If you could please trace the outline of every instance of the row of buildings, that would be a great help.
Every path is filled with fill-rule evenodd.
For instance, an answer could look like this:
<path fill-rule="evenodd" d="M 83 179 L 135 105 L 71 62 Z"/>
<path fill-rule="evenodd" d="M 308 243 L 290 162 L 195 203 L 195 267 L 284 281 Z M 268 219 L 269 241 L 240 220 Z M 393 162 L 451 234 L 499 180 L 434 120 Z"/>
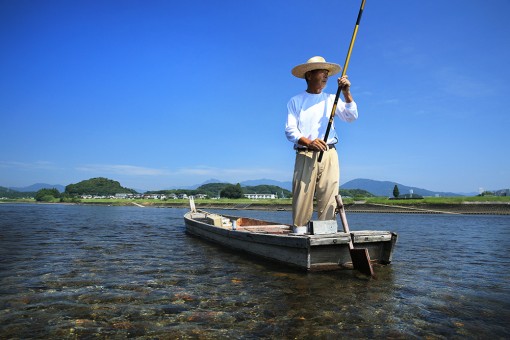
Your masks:
<path fill-rule="evenodd" d="M 148 194 L 142 194 L 121 193 L 113 195 L 108 196 L 90 195 L 81 195 L 80 197 L 83 199 L 156 199 L 160 200 L 177 199 L 187 199 L 191 197 L 186 194 Z M 275 199 L 277 198 L 276 194 L 244 194 L 244 198 L 255 199 Z M 191 196 L 195 199 L 203 199 L 207 198 L 207 195 L 203 194 L 199 194 Z"/>

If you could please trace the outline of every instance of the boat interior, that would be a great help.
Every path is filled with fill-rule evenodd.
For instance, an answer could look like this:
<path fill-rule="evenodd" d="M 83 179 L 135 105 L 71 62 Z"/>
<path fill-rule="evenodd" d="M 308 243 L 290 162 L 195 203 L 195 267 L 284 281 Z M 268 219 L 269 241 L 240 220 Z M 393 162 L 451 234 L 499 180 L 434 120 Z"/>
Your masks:
<path fill-rule="evenodd" d="M 290 225 L 280 224 L 276 224 L 273 222 L 269 222 L 261 220 L 241 217 L 233 217 L 204 212 L 198 212 L 194 213 L 193 212 L 191 217 L 195 220 L 226 229 L 258 233 L 273 234 L 289 234 L 293 231 Z"/>

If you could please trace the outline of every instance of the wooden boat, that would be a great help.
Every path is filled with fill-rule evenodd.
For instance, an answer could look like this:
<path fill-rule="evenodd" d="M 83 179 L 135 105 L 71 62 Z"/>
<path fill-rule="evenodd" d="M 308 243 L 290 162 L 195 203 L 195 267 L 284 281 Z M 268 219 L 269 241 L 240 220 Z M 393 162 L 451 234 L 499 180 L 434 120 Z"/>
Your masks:
<path fill-rule="evenodd" d="M 325 227 L 316 221 L 317 228 L 312 227 L 309 233 L 303 234 L 294 233 L 292 227 L 288 225 L 255 219 L 211 213 L 201 210 L 196 210 L 193 203 L 190 211 L 184 215 L 184 219 L 187 233 L 224 246 L 289 266 L 308 271 L 317 271 L 353 268 L 349 247 L 349 238 L 351 238 L 355 247 L 368 249 L 371 263 L 385 265 L 391 263 L 393 250 L 397 239 L 397 234 L 389 231 L 351 231 L 350 233 L 338 232 L 337 221 L 328 221 Z M 334 223 L 334 229 L 328 224 Z"/>

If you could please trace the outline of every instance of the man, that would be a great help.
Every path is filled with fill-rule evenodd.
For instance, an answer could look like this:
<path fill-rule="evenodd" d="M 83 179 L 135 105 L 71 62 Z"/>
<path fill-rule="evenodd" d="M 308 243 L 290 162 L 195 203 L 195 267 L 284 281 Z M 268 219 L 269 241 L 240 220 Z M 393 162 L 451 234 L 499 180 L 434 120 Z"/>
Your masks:
<path fill-rule="evenodd" d="M 317 202 L 317 211 L 319 220 L 326 220 L 335 219 L 335 212 L 336 204 L 335 197 L 338 193 L 340 172 L 338 159 L 335 144 L 339 141 L 333 123 L 326 143 L 324 138 L 334 101 L 335 95 L 322 92 L 326 85 L 329 76 L 336 74 L 342 69 L 338 64 L 326 62 L 323 57 L 315 56 L 305 63 L 292 68 L 292 74 L 297 77 L 306 79 L 307 90 L 291 98 L 287 105 L 288 113 L 285 131 L 287 139 L 294 144 L 296 155 L 293 179 L 293 224 L 296 232 L 303 232 L 303 228 L 311 220 L 313 212 L 313 200 L 315 195 Z M 338 86 L 342 87 L 345 103 L 339 97 L 335 116 L 346 122 L 352 122 L 358 118 L 357 106 L 350 92 L 351 83 L 346 76 L 338 78 Z M 318 164 L 318 158 L 321 151 L 323 152 L 323 158 Z"/>

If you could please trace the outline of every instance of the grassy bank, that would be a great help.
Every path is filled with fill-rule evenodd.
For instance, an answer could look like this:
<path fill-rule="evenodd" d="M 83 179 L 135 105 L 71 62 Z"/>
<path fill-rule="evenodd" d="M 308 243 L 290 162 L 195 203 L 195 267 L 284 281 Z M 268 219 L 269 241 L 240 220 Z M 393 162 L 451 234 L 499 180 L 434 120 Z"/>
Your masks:
<path fill-rule="evenodd" d="M 446 205 L 455 204 L 478 203 L 510 203 L 510 196 L 470 196 L 466 197 L 463 196 L 459 197 L 427 197 L 423 199 L 393 199 L 391 200 L 387 198 L 383 197 L 376 197 L 364 199 L 362 200 L 369 204 L 373 203 L 377 204 L 398 205 L 403 205 L 430 204 L 434 205 L 441 204 L 448 204 Z"/>
<path fill-rule="evenodd" d="M 422 199 L 392 200 L 385 198 L 345 198 L 346 212 L 375 213 L 443 213 L 466 214 L 487 214 L 510 215 L 510 197 L 482 196 L 484 197 L 431 197 Z M 199 209 L 232 209 L 237 210 L 241 209 L 254 210 L 283 210 L 290 211 L 292 207 L 292 199 L 263 199 L 259 200 L 241 199 L 198 199 L 194 202 Z M 181 208 L 189 208 L 189 201 L 185 199 L 160 200 L 150 199 L 83 199 L 78 202 L 59 202 L 63 203 L 92 204 L 114 206 L 129 206 Z M 36 200 L 18 199 L 11 200 L 0 200 L 0 203 L 36 203 Z M 50 203 L 58 203 L 57 199 Z"/>
<path fill-rule="evenodd" d="M 490 203 L 501 204 L 510 204 L 510 196 L 467 196 L 465 197 L 427 197 L 423 199 L 389 199 L 385 197 L 357 198 L 343 198 L 344 204 L 362 204 L 407 205 L 431 205 L 478 204 L 486 204 Z M 159 200 L 151 199 L 82 199 L 76 203 L 89 204 L 100 204 L 113 205 L 117 206 L 138 204 L 146 206 L 169 206 L 184 205 L 189 206 L 189 199 L 183 199 Z M 256 205 L 273 206 L 292 205 L 292 199 L 261 199 L 257 200 L 247 199 L 198 199 L 194 201 L 198 205 Z M 35 199 L 2 199 L 0 202 L 9 203 L 35 203 Z M 60 199 L 55 199 L 52 203 L 58 203 Z"/>
<path fill-rule="evenodd" d="M 352 198 L 343 198 L 344 204 L 354 204 L 358 203 L 392 205 L 396 206 L 405 205 L 445 205 L 468 204 L 486 204 L 491 203 L 500 204 L 510 204 L 510 197 L 500 196 L 501 197 L 491 196 L 483 196 L 479 197 L 430 197 L 422 199 L 406 199 L 396 200 L 383 197 L 361 198 L 354 199 Z M 86 200 L 81 200 L 81 203 L 103 204 L 116 205 L 129 205 L 134 203 L 146 206 L 178 206 L 182 205 L 189 206 L 189 201 L 185 199 L 159 200 L 149 199 L 136 199 L 132 200 L 124 199 L 90 199 Z M 246 199 L 201 199 L 195 201 L 196 205 L 240 205 L 250 205 L 279 206 L 292 205 L 292 199 L 262 199 L 258 200 Z"/>

